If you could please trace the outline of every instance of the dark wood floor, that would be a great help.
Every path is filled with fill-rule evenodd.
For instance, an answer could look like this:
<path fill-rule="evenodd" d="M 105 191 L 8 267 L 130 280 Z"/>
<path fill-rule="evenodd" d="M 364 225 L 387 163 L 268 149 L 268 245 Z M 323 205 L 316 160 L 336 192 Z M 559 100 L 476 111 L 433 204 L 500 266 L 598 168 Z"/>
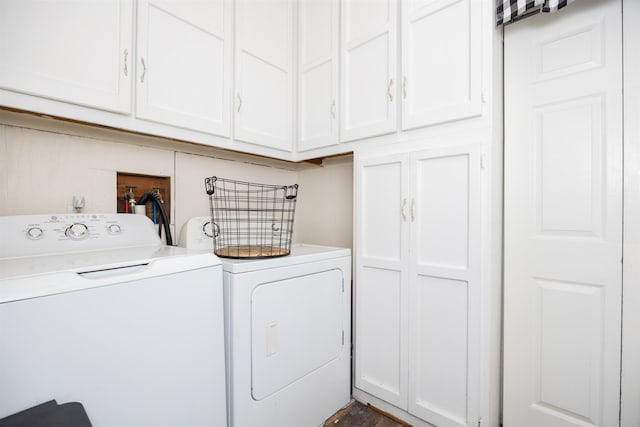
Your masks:
<path fill-rule="evenodd" d="M 371 407 L 355 401 L 335 414 L 325 422 L 324 427 L 407 427 L 409 425 L 384 414 L 380 411 Z"/>

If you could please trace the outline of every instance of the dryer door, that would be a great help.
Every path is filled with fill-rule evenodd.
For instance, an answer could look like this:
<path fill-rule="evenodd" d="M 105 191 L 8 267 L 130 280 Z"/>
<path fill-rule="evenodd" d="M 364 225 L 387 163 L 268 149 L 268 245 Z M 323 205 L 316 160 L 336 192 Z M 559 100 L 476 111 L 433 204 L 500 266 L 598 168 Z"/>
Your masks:
<path fill-rule="evenodd" d="M 343 348 L 344 310 L 343 271 L 335 269 L 264 284 L 255 288 L 252 295 L 251 335 L 252 369 L 252 397 L 256 400 L 264 399 L 339 357 Z"/>

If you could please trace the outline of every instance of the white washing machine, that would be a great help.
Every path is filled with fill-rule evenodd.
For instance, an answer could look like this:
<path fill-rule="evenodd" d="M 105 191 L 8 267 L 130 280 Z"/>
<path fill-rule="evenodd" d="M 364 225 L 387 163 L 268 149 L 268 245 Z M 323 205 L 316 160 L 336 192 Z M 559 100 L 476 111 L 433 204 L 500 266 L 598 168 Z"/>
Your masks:
<path fill-rule="evenodd" d="M 235 260 L 222 258 L 224 274 L 225 308 L 229 393 L 229 411 L 230 427 L 316 427 L 350 401 L 351 258 L 349 249 L 297 244 L 292 246 L 290 255 L 273 259 Z M 183 232 L 181 242 L 188 247 L 212 251 L 210 217 L 198 217 L 189 221 Z"/>
<path fill-rule="evenodd" d="M 227 426 L 222 275 L 221 262 L 213 255 L 162 245 L 151 221 L 140 215 L 107 214 L 0 216 L 0 234 L 4 242 L 0 249 L 0 419 L 54 398 L 58 403 L 81 402 L 94 427 Z"/>

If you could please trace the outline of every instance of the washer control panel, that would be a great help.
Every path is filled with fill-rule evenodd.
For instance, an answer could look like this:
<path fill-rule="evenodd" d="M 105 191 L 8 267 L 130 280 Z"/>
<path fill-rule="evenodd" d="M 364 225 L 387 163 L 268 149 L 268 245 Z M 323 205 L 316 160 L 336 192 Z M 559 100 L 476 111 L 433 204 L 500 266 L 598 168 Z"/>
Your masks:
<path fill-rule="evenodd" d="M 158 234 L 153 224 L 146 216 L 129 214 L 51 214 L 46 215 L 0 216 L 0 228 L 5 244 L 0 246 L 0 259 L 24 256 L 31 256 L 52 253 L 59 253 L 107 249 L 112 248 L 161 244 Z"/>

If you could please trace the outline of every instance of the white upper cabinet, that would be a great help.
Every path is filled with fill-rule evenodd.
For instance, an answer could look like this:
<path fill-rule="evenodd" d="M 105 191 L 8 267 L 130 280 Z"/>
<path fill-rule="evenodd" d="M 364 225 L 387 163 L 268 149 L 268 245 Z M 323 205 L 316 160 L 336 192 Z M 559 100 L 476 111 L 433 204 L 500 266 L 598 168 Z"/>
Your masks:
<path fill-rule="evenodd" d="M 397 26 L 397 13 L 398 3 L 394 0 L 347 0 L 342 2 L 341 84 L 342 84 L 340 141 L 349 141 L 394 132 L 396 128 L 397 83 L 396 78 L 397 58 L 396 54 Z"/>
<path fill-rule="evenodd" d="M 131 0 L 108 1 L 56 0 L 1 0 L 0 5 L 0 77 L 0 88 L 23 93 L 120 113 L 131 113 L 132 54 L 132 26 L 133 6 Z"/>
<path fill-rule="evenodd" d="M 403 0 L 402 15 L 402 126 L 403 130 L 472 117 L 481 113 L 481 2 L 474 0 Z"/>
<path fill-rule="evenodd" d="M 235 139 L 285 151 L 292 151 L 292 129 L 293 95 L 292 91 L 293 33 L 293 3 L 289 0 L 270 1 L 266 0 L 236 0 L 235 106 Z"/>
<path fill-rule="evenodd" d="M 298 3 L 298 58 L 299 62 L 298 89 L 299 126 L 298 131 L 298 152 L 338 144 L 338 138 L 339 59 L 339 0 L 303 0 Z"/>
<path fill-rule="evenodd" d="M 198 0 L 186 1 L 139 0 L 138 5 L 138 46 L 136 70 L 136 116 L 152 121 L 223 136 L 230 136 L 231 96 L 231 3 L 227 0 Z"/>

